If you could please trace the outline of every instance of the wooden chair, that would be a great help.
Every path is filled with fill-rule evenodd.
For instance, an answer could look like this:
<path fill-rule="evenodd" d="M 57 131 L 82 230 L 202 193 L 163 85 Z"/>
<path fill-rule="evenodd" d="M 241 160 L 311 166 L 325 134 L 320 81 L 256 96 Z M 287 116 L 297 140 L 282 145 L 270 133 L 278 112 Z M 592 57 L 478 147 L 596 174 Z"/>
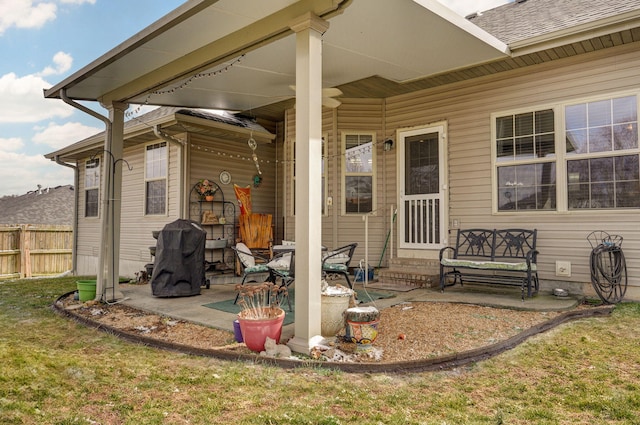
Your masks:
<path fill-rule="evenodd" d="M 273 243 L 272 214 L 262 214 L 254 213 L 246 215 L 240 215 L 239 220 L 239 231 L 240 241 L 246 245 L 252 251 L 270 259 L 274 257 L 272 249 Z"/>

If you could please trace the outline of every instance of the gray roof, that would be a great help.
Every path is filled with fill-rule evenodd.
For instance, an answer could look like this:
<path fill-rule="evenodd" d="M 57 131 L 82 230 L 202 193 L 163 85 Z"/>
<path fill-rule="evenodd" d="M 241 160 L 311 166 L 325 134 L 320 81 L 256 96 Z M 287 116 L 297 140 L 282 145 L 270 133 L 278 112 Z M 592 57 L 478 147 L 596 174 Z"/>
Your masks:
<path fill-rule="evenodd" d="M 469 21 L 476 25 L 508 44 L 547 34 L 604 19 L 640 9 L 640 0 L 572 0 L 568 1 L 548 0 L 517 0 L 505 5 L 476 14 L 467 17 Z"/>
<path fill-rule="evenodd" d="M 72 225 L 73 221 L 74 205 L 74 187 L 70 185 L 66 185 L 53 188 L 42 189 L 31 191 L 26 194 L 18 196 L 7 196 L 0 198 L 0 225 L 16 225 L 20 224 L 45 225 Z"/>

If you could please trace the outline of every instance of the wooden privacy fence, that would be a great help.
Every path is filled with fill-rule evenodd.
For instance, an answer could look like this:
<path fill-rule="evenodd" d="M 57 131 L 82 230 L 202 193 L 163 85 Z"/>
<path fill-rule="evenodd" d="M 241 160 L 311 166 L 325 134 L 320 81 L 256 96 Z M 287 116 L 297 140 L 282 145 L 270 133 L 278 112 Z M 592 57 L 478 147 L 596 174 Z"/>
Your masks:
<path fill-rule="evenodd" d="M 73 230 L 71 226 L 33 225 L 0 226 L 0 279 L 17 278 L 25 278 L 59 274 L 72 269 Z"/>

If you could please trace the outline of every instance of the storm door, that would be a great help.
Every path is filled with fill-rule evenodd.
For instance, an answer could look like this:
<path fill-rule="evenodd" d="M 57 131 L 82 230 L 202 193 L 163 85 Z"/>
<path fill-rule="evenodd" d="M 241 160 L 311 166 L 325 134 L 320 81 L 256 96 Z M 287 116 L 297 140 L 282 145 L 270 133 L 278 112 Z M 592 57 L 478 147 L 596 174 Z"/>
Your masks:
<path fill-rule="evenodd" d="M 417 249 L 421 250 L 438 249 L 444 246 L 445 230 L 445 203 L 446 198 L 444 140 L 444 125 L 408 131 L 399 133 L 399 192 L 400 196 L 399 209 L 399 249 Z"/>

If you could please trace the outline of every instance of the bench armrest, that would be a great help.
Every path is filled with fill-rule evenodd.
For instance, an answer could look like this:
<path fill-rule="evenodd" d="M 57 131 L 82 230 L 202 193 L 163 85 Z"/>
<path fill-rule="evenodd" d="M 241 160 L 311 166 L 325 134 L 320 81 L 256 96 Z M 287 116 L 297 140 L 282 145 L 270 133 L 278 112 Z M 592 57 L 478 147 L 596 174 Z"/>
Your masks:
<path fill-rule="evenodd" d="M 452 247 L 445 247 L 441 249 L 439 253 L 439 260 L 441 260 L 444 258 L 444 254 L 449 250 L 453 253 L 452 254 L 450 258 L 456 258 L 457 256 L 457 249 Z"/>

